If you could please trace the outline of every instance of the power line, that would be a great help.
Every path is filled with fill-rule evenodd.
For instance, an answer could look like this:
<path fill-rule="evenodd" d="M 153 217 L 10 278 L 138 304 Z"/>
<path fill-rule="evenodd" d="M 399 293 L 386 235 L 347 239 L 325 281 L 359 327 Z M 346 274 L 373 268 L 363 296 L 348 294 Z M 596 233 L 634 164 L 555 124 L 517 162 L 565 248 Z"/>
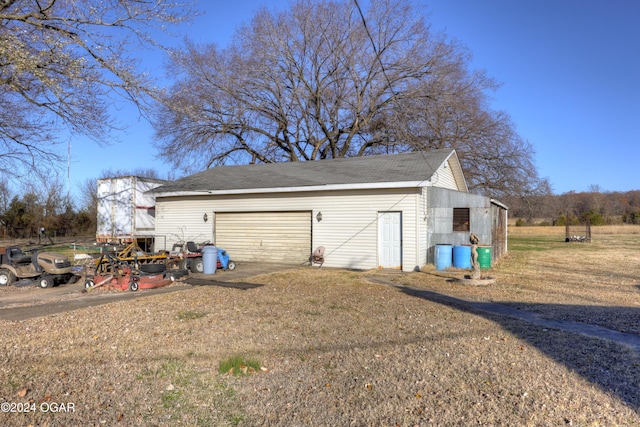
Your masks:
<path fill-rule="evenodd" d="M 387 87 L 391 93 L 391 97 L 395 99 L 396 101 L 395 103 L 398 108 L 403 108 L 403 105 L 397 102 L 397 94 L 394 91 L 384 65 L 381 58 L 381 53 L 379 52 L 368 26 L 366 19 L 362 10 L 358 2 L 358 0 L 354 0 L 355 7 L 356 7 L 359 13 L 366 33 L 370 41 L 377 60 L 380 65 L 383 75 L 386 81 Z M 417 147 L 414 143 L 414 148 L 417 148 L 417 151 L 420 152 L 423 158 L 426 163 L 430 168 L 434 169 L 425 154 L 423 150 L 419 145 Z M 387 145 L 387 155 L 388 153 L 388 143 Z"/>

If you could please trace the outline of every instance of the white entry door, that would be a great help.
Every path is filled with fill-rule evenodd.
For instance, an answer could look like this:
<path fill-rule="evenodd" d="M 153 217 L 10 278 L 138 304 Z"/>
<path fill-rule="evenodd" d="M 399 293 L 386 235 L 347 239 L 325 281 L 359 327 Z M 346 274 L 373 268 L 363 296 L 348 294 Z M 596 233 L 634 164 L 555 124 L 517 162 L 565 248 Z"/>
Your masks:
<path fill-rule="evenodd" d="M 378 215 L 378 227 L 379 233 L 378 237 L 379 245 L 379 268 L 387 268 L 402 269 L 402 223 L 401 212 L 380 212 Z"/>

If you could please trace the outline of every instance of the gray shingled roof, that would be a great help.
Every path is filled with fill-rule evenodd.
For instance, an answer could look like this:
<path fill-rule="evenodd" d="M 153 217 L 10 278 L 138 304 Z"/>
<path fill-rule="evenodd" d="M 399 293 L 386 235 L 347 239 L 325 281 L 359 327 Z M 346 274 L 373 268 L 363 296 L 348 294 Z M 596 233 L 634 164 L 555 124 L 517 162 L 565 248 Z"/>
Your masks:
<path fill-rule="evenodd" d="M 158 187 L 152 191 L 156 193 L 214 191 L 298 187 L 338 184 L 355 184 L 415 181 L 429 180 L 437 169 L 452 153 L 453 149 L 440 149 L 427 152 L 417 152 L 389 155 L 379 155 L 314 161 L 261 164 L 237 166 L 220 166 L 192 175 Z"/>

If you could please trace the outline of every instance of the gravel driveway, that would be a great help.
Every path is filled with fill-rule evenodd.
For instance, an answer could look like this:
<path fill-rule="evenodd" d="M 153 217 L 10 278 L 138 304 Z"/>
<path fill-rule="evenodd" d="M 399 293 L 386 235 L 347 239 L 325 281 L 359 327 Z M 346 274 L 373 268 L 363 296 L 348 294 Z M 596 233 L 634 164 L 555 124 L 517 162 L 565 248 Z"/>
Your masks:
<path fill-rule="evenodd" d="M 64 312 L 81 308 L 96 306 L 110 303 L 189 289 L 193 286 L 221 286 L 248 289 L 257 286 L 237 281 L 261 274 L 287 270 L 296 266 L 282 264 L 240 263 L 234 271 L 218 271 L 213 275 L 195 273 L 181 279 L 170 285 L 160 288 L 143 290 L 135 292 L 97 290 L 88 292 L 84 290 L 84 280 L 80 280 L 76 283 L 47 289 L 42 289 L 34 285 L 26 286 L 11 286 L 0 288 L 0 319 L 7 320 L 22 320 Z"/>

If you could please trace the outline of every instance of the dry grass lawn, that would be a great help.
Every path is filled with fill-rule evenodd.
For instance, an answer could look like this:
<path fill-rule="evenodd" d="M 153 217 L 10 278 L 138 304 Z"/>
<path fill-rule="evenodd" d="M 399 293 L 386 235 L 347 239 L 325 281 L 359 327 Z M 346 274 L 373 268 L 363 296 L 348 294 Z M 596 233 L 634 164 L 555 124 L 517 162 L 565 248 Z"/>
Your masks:
<path fill-rule="evenodd" d="M 632 228 L 621 234 L 596 232 L 592 243 L 564 243 L 564 229 L 531 231 L 513 228 L 509 255 L 488 273 L 497 279 L 495 286 L 475 287 L 453 283 L 434 271 L 417 273 L 357 272 L 311 268 L 301 268 L 251 279 L 263 286 L 245 291 L 219 287 L 202 287 L 18 322 L 3 321 L 0 330 L 0 426 L 390 426 L 479 426 L 640 426 L 640 356 L 624 345 L 529 324 L 520 320 L 479 313 L 404 293 L 410 287 L 468 300 L 498 302 L 538 313 L 543 317 L 581 321 L 640 335 L 640 235 Z M 263 369 L 243 377 L 218 372 L 220 363 L 235 355 L 259 361 Z M 397 286 L 373 283 L 375 277 L 383 277 Z"/>

